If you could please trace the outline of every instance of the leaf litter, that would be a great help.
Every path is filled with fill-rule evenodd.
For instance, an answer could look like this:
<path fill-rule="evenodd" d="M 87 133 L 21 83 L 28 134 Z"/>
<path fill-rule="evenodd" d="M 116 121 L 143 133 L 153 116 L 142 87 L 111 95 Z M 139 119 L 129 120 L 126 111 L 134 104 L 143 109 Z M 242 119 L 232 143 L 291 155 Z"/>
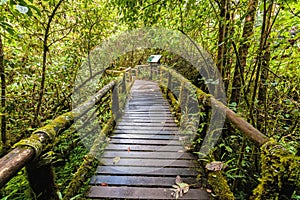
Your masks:
<path fill-rule="evenodd" d="M 186 183 L 183 182 L 181 177 L 178 174 L 175 181 L 176 185 L 172 185 L 173 188 L 169 190 L 173 191 L 172 192 L 171 195 L 177 199 L 182 196 L 189 191 L 189 189 L 190 185 Z"/>

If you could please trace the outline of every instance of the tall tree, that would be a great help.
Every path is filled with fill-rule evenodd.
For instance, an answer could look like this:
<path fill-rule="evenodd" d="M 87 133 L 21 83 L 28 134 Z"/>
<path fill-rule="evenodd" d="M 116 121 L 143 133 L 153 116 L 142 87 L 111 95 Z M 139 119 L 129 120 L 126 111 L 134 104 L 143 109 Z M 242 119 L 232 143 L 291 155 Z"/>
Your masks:
<path fill-rule="evenodd" d="M 2 109 L 1 118 L 1 136 L 2 144 L 5 148 L 6 142 L 6 86 L 5 73 L 4 56 L 3 44 L 2 39 L 2 35 L 0 35 L 0 67 L 1 85 L 1 105 Z"/>
<path fill-rule="evenodd" d="M 256 14 L 256 10 L 258 5 L 258 0 L 250 0 L 248 4 L 244 23 L 242 36 L 240 45 L 238 51 L 237 60 L 235 65 L 234 76 L 232 80 L 231 102 L 236 102 L 237 106 L 239 104 L 241 97 L 241 93 L 242 83 L 244 82 L 244 78 L 243 76 L 245 67 L 246 67 L 247 62 L 247 58 L 252 39 L 251 39 L 254 33 L 254 26 Z"/>
<path fill-rule="evenodd" d="M 57 11 L 63 0 L 60 0 L 55 6 L 50 16 L 49 16 L 44 35 L 43 44 L 43 53 L 42 70 L 42 74 L 41 85 L 39 90 L 39 94 L 36 111 L 35 110 L 35 115 L 33 120 L 34 124 L 32 125 L 36 126 L 40 125 L 39 122 L 39 116 L 41 108 L 43 102 L 43 98 L 45 89 L 46 69 L 47 65 L 47 56 L 49 49 L 48 40 L 50 33 L 51 24 Z"/>

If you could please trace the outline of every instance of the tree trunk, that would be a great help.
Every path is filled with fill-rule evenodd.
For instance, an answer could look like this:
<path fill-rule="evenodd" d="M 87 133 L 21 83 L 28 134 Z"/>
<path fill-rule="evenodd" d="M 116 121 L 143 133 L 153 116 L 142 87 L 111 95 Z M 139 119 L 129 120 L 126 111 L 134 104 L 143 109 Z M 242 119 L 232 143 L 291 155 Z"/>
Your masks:
<path fill-rule="evenodd" d="M 256 11 L 258 4 L 258 0 L 250 0 L 248 4 L 247 15 L 246 14 L 243 30 L 242 37 L 242 41 L 238 50 L 237 61 L 235 66 L 234 77 L 232 85 L 231 100 L 231 102 L 236 102 L 238 106 L 238 104 L 240 100 L 241 94 L 241 90 L 244 70 L 246 66 L 247 57 L 250 45 L 251 36 L 253 35 L 254 31 L 254 24 L 256 15 Z"/>
<path fill-rule="evenodd" d="M 225 43 L 224 39 L 225 41 L 226 23 L 225 19 L 226 13 L 226 9 L 227 3 L 226 5 L 226 0 L 221 0 L 219 4 L 220 13 L 219 24 L 218 42 L 218 49 L 217 60 L 217 64 L 218 70 L 222 73 L 223 69 L 224 59 Z"/>
<path fill-rule="evenodd" d="M 33 122 L 33 127 L 41 126 L 40 125 L 39 116 L 43 101 L 43 97 L 45 88 L 46 70 L 47 62 L 47 54 L 49 50 L 48 41 L 49 34 L 51 26 L 51 23 L 56 13 L 56 12 L 63 1 L 64 0 L 60 0 L 54 9 L 49 17 L 45 32 L 44 36 L 43 45 L 43 53 L 42 72 L 42 76 L 41 85 L 40 87 L 38 101 Z"/>
<path fill-rule="evenodd" d="M 6 85 L 5 74 L 4 57 L 3 45 L 2 41 L 2 37 L 0 34 L 0 67 L 1 85 L 1 108 L 2 106 L 1 115 L 1 139 L 3 147 L 7 146 L 6 145 L 6 107 Z"/>
<path fill-rule="evenodd" d="M 267 119 L 267 113 L 266 115 L 267 109 L 267 87 L 268 71 L 270 59 L 270 43 L 267 41 L 269 37 L 271 31 L 272 25 L 272 18 L 274 14 L 274 5 L 273 1 L 271 1 L 266 14 L 266 27 L 264 33 L 265 42 L 264 43 L 262 47 L 263 52 L 261 57 L 261 61 L 257 64 L 261 65 L 258 67 L 261 69 L 260 78 L 259 90 L 258 95 L 258 99 L 261 105 L 263 105 L 263 114 L 257 116 L 263 116 L 263 119 L 257 119 L 258 122 L 263 122 L 264 124 L 263 129 L 262 127 L 262 123 L 258 123 L 258 124 L 257 128 L 263 132 L 265 135 L 266 131 L 266 129 L 267 123 L 266 125 Z"/>

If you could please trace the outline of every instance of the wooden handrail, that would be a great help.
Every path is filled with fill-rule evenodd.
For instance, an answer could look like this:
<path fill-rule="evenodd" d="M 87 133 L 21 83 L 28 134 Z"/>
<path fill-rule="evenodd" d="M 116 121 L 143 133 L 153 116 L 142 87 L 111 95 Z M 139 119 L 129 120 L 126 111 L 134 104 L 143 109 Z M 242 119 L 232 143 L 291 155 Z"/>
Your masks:
<path fill-rule="evenodd" d="M 196 91 L 198 99 L 207 106 L 213 106 L 218 109 L 222 112 L 226 114 L 226 118 L 238 129 L 245 135 L 256 142 L 260 145 L 262 145 L 268 141 L 269 141 L 269 138 L 262 133 L 245 120 L 221 102 L 219 101 L 211 95 L 204 92 L 191 83 L 190 82 L 189 80 L 185 78 L 174 70 L 160 65 L 160 69 L 169 73 L 174 77 L 178 79 L 180 82 L 184 82 L 188 83 L 189 82 L 191 86 Z M 169 85 L 169 80 L 168 83 Z"/>
<path fill-rule="evenodd" d="M 29 162 L 39 155 L 45 145 L 52 142 L 58 134 L 62 132 L 68 128 L 74 123 L 75 119 L 81 116 L 90 110 L 95 104 L 99 102 L 104 95 L 115 86 L 117 81 L 113 80 L 105 86 L 98 92 L 76 108 L 69 112 L 59 116 L 52 121 L 48 124 L 38 129 L 28 138 L 22 140 L 13 147 L 17 147 L 0 159 L 0 187 L 4 186 L 15 174 Z"/>

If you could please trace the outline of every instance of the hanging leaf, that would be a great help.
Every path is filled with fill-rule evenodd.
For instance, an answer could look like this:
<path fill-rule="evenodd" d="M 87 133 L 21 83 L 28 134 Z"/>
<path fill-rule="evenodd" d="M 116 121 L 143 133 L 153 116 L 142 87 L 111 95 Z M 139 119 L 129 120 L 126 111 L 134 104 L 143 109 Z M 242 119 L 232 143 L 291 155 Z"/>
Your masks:
<path fill-rule="evenodd" d="M 16 5 L 16 8 L 20 13 L 25 14 L 29 11 L 28 7 L 19 5 Z"/>

